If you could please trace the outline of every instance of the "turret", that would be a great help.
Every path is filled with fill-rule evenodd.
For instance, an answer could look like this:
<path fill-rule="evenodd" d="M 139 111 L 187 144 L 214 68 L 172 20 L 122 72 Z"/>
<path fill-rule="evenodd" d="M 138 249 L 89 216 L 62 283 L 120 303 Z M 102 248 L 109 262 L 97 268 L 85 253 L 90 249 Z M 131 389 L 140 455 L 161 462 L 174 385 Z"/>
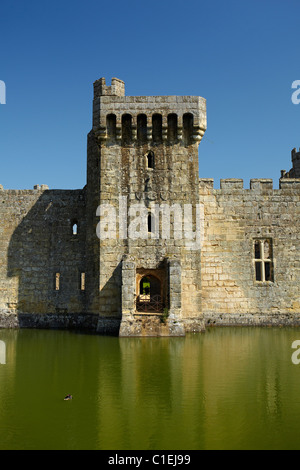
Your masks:
<path fill-rule="evenodd" d="M 163 142 L 170 143 L 181 142 L 184 146 L 200 142 L 206 129 L 206 100 L 200 97 L 188 96 L 133 96 L 125 97 L 125 83 L 117 78 L 112 79 L 111 86 L 105 85 L 105 79 L 101 78 L 94 83 L 93 122 L 93 129 L 100 141 L 106 140 L 129 144 L 134 143 L 142 144 L 153 141 L 159 143 Z"/>
<path fill-rule="evenodd" d="M 296 148 L 293 148 L 291 152 L 291 156 L 292 164 L 293 166 L 291 170 L 287 172 L 285 170 L 281 170 L 281 178 L 292 178 L 297 179 L 295 178 L 300 178 L 300 148 L 299 148 L 298 152 Z"/>
<path fill-rule="evenodd" d="M 101 96 L 108 96 L 106 95 L 115 96 L 124 96 L 125 94 L 125 83 L 121 80 L 117 78 L 112 78 L 111 82 L 111 86 L 107 86 L 105 78 L 100 78 L 94 82 L 94 98 L 97 98 Z"/>

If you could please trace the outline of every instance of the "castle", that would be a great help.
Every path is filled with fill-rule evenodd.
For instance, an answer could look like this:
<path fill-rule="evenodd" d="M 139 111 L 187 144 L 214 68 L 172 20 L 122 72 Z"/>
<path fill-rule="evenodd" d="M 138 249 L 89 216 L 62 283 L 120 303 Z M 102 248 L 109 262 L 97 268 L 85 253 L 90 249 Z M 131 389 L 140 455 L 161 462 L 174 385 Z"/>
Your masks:
<path fill-rule="evenodd" d="M 300 151 L 292 150 L 292 170 L 280 172 L 279 189 L 274 189 L 271 179 L 251 179 L 249 189 L 245 189 L 241 179 L 225 179 L 220 181 L 220 189 L 215 189 L 213 179 L 199 178 L 198 146 L 206 130 L 206 100 L 200 97 L 188 96 L 125 96 L 124 81 L 113 78 L 109 87 L 103 77 L 94 83 L 93 124 L 87 143 L 87 184 L 82 190 L 51 190 L 46 185 L 35 186 L 33 190 L 7 190 L 0 187 L 0 327 L 73 328 L 87 328 L 102 334 L 116 334 L 122 336 L 182 336 L 187 332 L 204 331 L 207 325 L 300 325 L 300 299 L 299 294 L 300 258 Z"/>

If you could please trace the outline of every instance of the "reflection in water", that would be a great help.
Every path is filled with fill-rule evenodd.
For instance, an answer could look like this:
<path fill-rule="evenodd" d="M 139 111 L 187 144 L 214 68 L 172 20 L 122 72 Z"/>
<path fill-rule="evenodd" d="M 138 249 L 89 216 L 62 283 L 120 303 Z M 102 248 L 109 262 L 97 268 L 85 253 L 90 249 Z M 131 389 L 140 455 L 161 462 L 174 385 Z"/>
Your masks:
<path fill-rule="evenodd" d="M 23 330 L 17 331 L 2 330 L 1 335 L 11 358 L 5 368 L 0 368 L 0 449 L 150 449 L 154 450 L 219 449 L 299 449 L 298 424 L 300 416 L 300 368 L 292 363 L 290 346 L 298 331 L 292 328 L 273 329 L 263 328 L 217 328 L 208 330 L 205 334 L 188 335 L 184 338 L 116 338 L 60 331 Z M 74 400 L 64 401 L 66 394 L 72 394 Z"/>
<path fill-rule="evenodd" d="M 4 341 L 0 340 L 0 364 L 6 364 L 6 343 Z"/>

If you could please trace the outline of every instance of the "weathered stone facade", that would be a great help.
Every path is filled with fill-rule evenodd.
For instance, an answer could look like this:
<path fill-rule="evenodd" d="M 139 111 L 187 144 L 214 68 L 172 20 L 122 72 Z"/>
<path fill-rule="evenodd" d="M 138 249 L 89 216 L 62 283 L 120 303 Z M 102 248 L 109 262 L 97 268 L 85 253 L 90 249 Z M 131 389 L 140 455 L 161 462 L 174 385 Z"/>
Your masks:
<path fill-rule="evenodd" d="M 221 181 L 220 189 L 213 189 L 213 180 L 200 179 L 200 197 L 204 204 L 204 238 L 201 253 L 202 262 L 201 283 L 201 292 L 203 313 L 208 324 L 234 325 L 247 324 L 253 325 L 300 324 L 300 305 L 299 288 L 300 258 L 299 254 L 300 242 L 299 226 L 300 208 L 300 179 L 280 179 L 280 189 L 273 189 L 272 180 L 254 179 L 250 180 L 250 189 L 244 189 L 242 180 L 232 179 Z M 267 263 L 272 263 L 272 274 L 269 279 L 257 279 L 255 264 L 261 264 L 255 256 L 255 241 L 270 240 L 272 252 Z"/>
<path fill-rule="evenodd" d="M 0 187 L 0 327 L 27 327 L 88 328 L 103 334 L 136 335 L 182 335 L 191 331 L 203 331 L 206 325 L 257 325 L 300 324 L 299 276 L 300 264 L 299 250 L 300 240 L 298 223 L 300 212 L 300 152 L 292 151 L 293 168 L 289 172 L 281 171 L 280 188 L 274 190 L 272 180 L 251 180 L 249 189 L 243 188 L 243 181 L 235 179 L 221 180 L 220 189 L 214 189 L 213 179 L 199 179 L 198 146 L 206 129 L 206 103 L 203 98 L 187 96 L 125 96 L 125 83 L 115 78 L 108 87 L 103 78 L 94 82 L 93 127 L 88 136 L 87 151 L 87 185 L 81 190 L 49 190 L 44 184 L 31 190 L 6 190 Z"/>

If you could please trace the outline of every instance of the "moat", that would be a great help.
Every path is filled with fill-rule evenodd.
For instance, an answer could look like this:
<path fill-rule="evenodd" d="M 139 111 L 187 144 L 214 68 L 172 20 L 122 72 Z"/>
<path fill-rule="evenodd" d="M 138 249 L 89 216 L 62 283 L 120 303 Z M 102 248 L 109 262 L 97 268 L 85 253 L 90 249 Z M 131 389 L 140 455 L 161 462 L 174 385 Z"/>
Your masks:
<path fill-rule="evenodd" d="M 164 450 L 223 449 L 300 449 L 299 427 L 300 413 L 300 365 L 292 363 L 292 343 L 300 338 L 300 329 L 291 327 L 279 328 L 249 327 L 210 328 L 203 334 L 190 334 L 180 338 L 120 338 L 68 331 L 23 329 L 17 330 L 0 330 L 1 351 L 0 364 L 0 449 L 41 449 Z M 64 398 L 69 392 L 73 396 L 72 400 L 64 402 Z"/>

